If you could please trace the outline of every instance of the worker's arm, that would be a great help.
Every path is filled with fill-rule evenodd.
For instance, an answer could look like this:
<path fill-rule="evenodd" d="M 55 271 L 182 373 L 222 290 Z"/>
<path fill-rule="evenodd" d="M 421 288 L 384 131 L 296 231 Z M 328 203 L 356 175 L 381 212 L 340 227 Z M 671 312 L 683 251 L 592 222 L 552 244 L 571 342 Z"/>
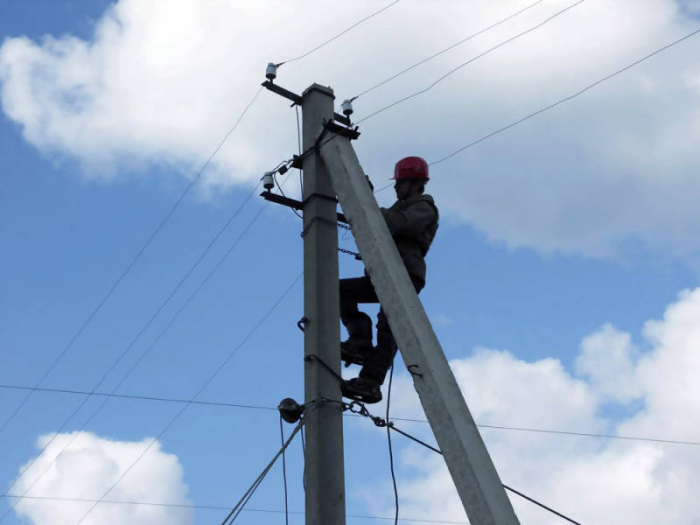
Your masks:
<path fill-rule="evenodd" d="M 434 221 L 436 214 L 434 207 L 425 201 L 419 201 L 407 207 L 405 210 L 396 210 L 380 208 L 392 236 L 397 235 L 413 235 L 421 232 Z"/>

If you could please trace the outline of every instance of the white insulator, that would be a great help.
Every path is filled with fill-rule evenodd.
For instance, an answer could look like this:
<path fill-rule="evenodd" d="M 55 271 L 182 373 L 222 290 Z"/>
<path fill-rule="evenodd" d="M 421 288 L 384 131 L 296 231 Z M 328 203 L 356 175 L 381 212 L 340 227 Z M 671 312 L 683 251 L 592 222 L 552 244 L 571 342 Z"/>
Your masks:
<path fill-rule="evenodd" d="M 266 70 L 266 78 L 272 81 L 276 78 L 277 74 L 277 65 L 273 63 L 268 63 Z"/>
<path fill-rule="evenodd" d="M 262 178 L 263 186 L 266 190 L 272 190 L 274 187 L 274 182 L 273 173 L 275 172 L 266 172 L 263 176 Z"/>
<path fill-rule="evenodd" d="M 348 117 L 353 113 L 353 109 L 351 100 L 350 99 L 346 99 L 342 104 L 341 106 L 343 114 Z"/>

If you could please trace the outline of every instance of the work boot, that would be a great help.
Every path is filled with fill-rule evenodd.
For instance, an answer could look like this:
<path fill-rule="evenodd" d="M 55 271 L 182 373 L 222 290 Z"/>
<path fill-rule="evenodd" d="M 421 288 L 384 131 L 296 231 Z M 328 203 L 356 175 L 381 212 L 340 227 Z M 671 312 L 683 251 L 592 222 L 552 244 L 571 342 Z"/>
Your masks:
<path fill-rule="evenodd" d="M 345 366 L 348 367 L 352 364 L 356 364 L 360 365 L 364 364 L 366 360 L 373 348 L 372 339 L 370 338 L 359 336 L 351 336 L 345 341 L 340 343 L 341 353 L 341 359 L 345 362 Z"/>
<path fill-rule="evenodd" d="M 366 379 L 360 377 L 341 382 L 341 391 L 343 396 L 354 400 L 369 404 L 379 403 L 382 399 L 381 389 L 379 384 L 373 381 Z"/>

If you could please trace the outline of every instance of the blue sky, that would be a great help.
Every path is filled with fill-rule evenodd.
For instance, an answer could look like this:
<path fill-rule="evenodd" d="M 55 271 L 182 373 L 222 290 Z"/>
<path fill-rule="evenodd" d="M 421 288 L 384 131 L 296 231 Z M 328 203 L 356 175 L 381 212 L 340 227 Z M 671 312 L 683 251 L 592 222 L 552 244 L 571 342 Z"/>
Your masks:
<path fill-rule="evenodd" d="M 429 188 L 443 212 L 441 228 L 428 260 L 428 284 L 421 297 L 478 422 L 596 433 L 646 432 L 646 436 L 697 442 L 698 436 L 653 418 L 668 369 L 661 366 L 696 337 L 672 312 L 696 312 L 694 295 L 678 295 L 697 286 L 697 212 L 692 199 L 700 189 L 689 174 L 697 173 L 700 88 L 696 39 L 567 107 L 505 133 L 435 168 Z M 0 273 L 0 385 L 33 386 L 146 241 L 253 94 L 267 62 L 282 54 L 297 56 L 376 8 L 366 1 L 345 9 L 311 5 L 313 32 L 270 44 L 256 33 L 288 30 L 287 8 L 269 2 L 228 14 L 231 30 L 217 29 L 211 40 L 201 20 L 218 20 L 221 6 L 188 7 L 161 27 L 158 12 L 143 13 L 138 3 L 121 1 L 111 15 L 121 23 L 121 36 L 106 38 L 99 30 L 110 2 L 7 1 L 0 7 L 2 114 L 0 122 L 0 241 L 4 271 Z M 445 87 L 364 124 L 356 150 L 375 183 L 389 177 L 396 159 L 411 152 L 431 159 L 565 95 L 696 28 L 694 5 L 650 0 L 637 12 L 585 4 L 555 29 L 546 29 L 501 55 L 485 56 L 470 76 L 457 76 Z M 110 392 L 264 205 L 265 210 L 212 278 L 121 387 L 119 393 L 189 399 L 303 270 L 299 218 L 254 196 L 180 290 L 99 389 Z M 44 382 L 46 388 L 90 390 L 125 349 L 246 196 L 263 170 L 296 152 L 295 115 L 281 99 L 264 92 L 208 170 L 111 297 Z M 280 445 L 276 412 L 192 405 L 159 441 L 163 452 L 141 472 L 135 466 L 132 484 L 174 486 L 159 501 L 188 486 L 181 499 L 197 505 L 232 506 Z M 410 63 L 528 4 L 510 1 L 507 7 L 442 3 L 432 22 L 444 24 L 444 34 L 406 42 L 387 33 L 426 14 L 418 3 L 406 1 L 377 17 L 307 59 L 281 68 L 279 82 L 298 92 L 314 81 L 331 84 L 341 98 Z M 303 314 L 300 282 L 201 395 L 201 399 L 270 407 L 286 396 L 302 399 L 303 339 L 295 324 Z M 504 480 L 587 522 L 583 503 L 552 490 L 556 476 L 536 475 L 509 457 L 517 452 L 555 466 L 559 449 L 581 460 L 568 466 L 584 480 L 608 476 L 609 457 L 625 459 L 632 449 L 595 438 L 541 437 L 492 430 L 484 431 Z M 385 434 L 366 421 L 346 421 L 348 515 L 392 515 Z M 83 398 L 70 394 L 36 393 L 0 436 L 0 478 L 5 488 L 37 451 L 37 438 L 56 431 Z M 158 435 L 182 405 L 152 401 L 111 399 L 86 427 L 109 456 L 112 444 L 137 442 Z M 430 483 L 447 502 L 455 499 L 439 467 L 416 467 L 413 445 L 395 438 L 405 517 L 466 521 L 453 506 L 421 512 L 416 488 Z M 414 90 L 482 49 L 471 43 L 370 100 L 355 103 L 362 115 Z M 68 74 L 75 62 L 78 76 L 95 74 L 86 64 L 124 68 L 86 86 L 92 97 L 122 106 L 121 111 L 86 109 L 69 101 L 64 119 L 60 97 L 85 96 L 41 73 Z M 509 385 L 526 397 L 534 379 L 554 386 L 530 402 L 552 401 L 549 420 L 544 406 L 516 418 L 508 407 Z M 281 471 L 276 467 L 248 506 L 255 509 L 282 510 Z M 491 46 L 568 5 L 552 0 L 492 35 Z M 660 486 L 694 449 L 657 447 L 647 457 L 676 457 L 677 463 L 658 464 L 647 473 Z M 292 510 L 303 511 L 300 444 L 293 443 L 288 466 Z M 78 51 L 54 48 L 45 35 L 115 48 L 82 64 Z M 66 471 L 52 472 L 51 495 L 95 498 Z M 396 416 L 421 416 L 399 363 Z M 223 519 L 223 511 L 199 509 L 149 519 L 205 524 Z M 693 523 L 685 492 L 667 489 L 676 523 Z M 26 392 L 0 387 L 0 422 L 6 421 Z M 39 523 L 44 502 L 37 501 L 22 516 L 10 511 L 4 523 Z M 475 387 L 480 372 L 502 388 L 504 406 Z M 695 393 L 685 390 L 675 409 L 662 411 L 691 420 Z M 103 399 L 91 399 L 63 431 L 78 431 Z M 247 523 L 283 522 L 283 516 L 248 511 L 240 520 Z M 102 504 L 91 518 L 119 522 L 118 505 Z M 11 45 L 22 45 L 22 37 L 35 43 L 40 54 L 17 58 Z M 341 254 L 341 276 L 360 275 L 361 264 Z M 611 57 L 593 61 L 597 44 L 616 45 Z M 11 94 L 25 79 L 34 90 L 26 101 Z M 572 390 L 585 392 L 567 417 L 562 415 Z M 376 48 L 386 54 L 387 62 L 362 68 Z M 167 62 L 174 79 L 147 76 Z M 619 373 L 619 391 L 610 395 L 610 369 Z M 246 52 L 237 38 L 261 38 Z M 700 363 L 678 359 L 689 376 Z M 629 509 L 646 496 L 630 489 Z M 630 22 L 617 33 L 607 27 L 626 17 Z M 612 504 L 604 495 L 590 496 L 603 509 Z M 144 41 L 144 64 L 131 53 Z M 149 28 L 162 45 L 150 50 Z M 35 59 L 36 76 L 21 69 Z M 469 17 L 469 32 L 454 21 Z M 348 523 L 384 522 L 351 517 Z M 161 97 L 173 114 L 155 106 Z M 601 466 L 581 475 L 581 465 Z M 167 462 L 175 454 L 181 472 Z M 378 200 L 391 203 L 389 189 Z M 191 123 L 171 124 L 178 115 Z M 193 59 L 180 46 L 196 49 Z M 192 33 L 179 31 L 190 20 Z"/>

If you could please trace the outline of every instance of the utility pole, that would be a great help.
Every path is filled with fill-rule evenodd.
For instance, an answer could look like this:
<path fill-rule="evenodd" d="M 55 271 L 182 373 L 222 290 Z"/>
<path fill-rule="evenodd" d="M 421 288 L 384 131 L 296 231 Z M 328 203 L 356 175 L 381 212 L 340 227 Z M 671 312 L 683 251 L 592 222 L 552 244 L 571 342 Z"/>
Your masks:
<path fill-rule="evenodd" d="M 308 321 L 305 330 L 305 402 L 321 399 L 341 402 L 342 398 L 337 380 L 318 361 L 308 356 L 316 356 L 340 375 L 339 280 L 338 258 L 337 203 L 331 178 L 317 151 L 303 158 L 304 280 L 304 314 Z M 345 494 L 342 413 L 339 403 L 319 403 L 306 415 L 306 525 L 345 525 Z M 303 151 L 311 149 L 324 129 L 324 123 L 334 119 L 333 90 L 313 83 L 302 95 L 303 133 Z"/>
<path fill-rule="evenodd" d="M 302 202 L 270 194 L 272 175 L 263 198 L 304 211 L 305 319 L 305 398 L 307 403 L 324 399 L 331 402 L 312 403 L 314 408 L 306 411 L 307 444 L 306 453 L 306 525 L 345 525 L 344 477 L 341 396 L 337 381 L 340 376 L 340 349 L 337 236 L 337 218 L 350 224 L 356 243 L 386 315 L 425 412 L 468 517 L 472 525 L 520 525 L 516 515 L 427 316 L 417 295 L 350 142 L 360 135 L 349 119 L 352 109 L 343 107 L 346 117 L 333 112 L 333 90 L 314 84 L 299 96 L 275 84 L 276 66 L 269 63 L 264 87 L 303 107 L 303 146 L 306 153 L 297 159 L 303 164 L 304 186 Z M 335 211 L 339 201 L 345 215 Z"/>

